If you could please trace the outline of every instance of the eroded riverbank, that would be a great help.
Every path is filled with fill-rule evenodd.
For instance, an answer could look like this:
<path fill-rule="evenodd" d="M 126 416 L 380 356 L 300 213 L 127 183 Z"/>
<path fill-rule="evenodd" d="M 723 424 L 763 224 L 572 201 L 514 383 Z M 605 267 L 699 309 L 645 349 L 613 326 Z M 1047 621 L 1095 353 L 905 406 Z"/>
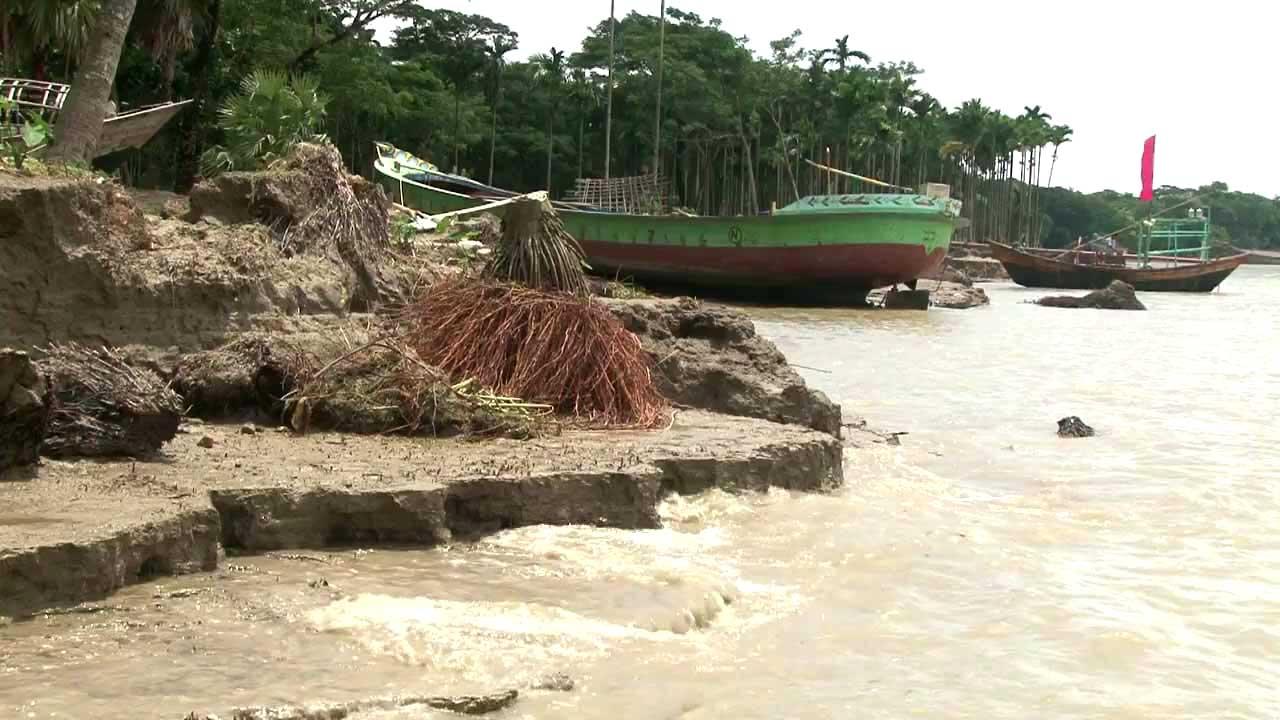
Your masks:
<path fill-rule="evenodd" d="M 240 426 L 196 425 L 177 438 L 159 462 L 46 462 L 35 478 L 0 485 L 0 615 L 22 615 L 56 605 L 100 598 L 129 583 L 170 574 L 217 568 L 224 548 L 245 552 L 360 544 L 438 544 L 520 526 L 541 524 L 653 529 L 659 524 L 657 506 L 666 492 L 695 493 L 712 488 L 763 490 L 773 487 L 800 490 L 832 489 L 842 483 L 842 442 L 831 436 L 795 426 L 694 411 L 679 413 L 670 429 L 660 432 L 571 433 L 548 440 L 476 442 L 315 434 L 300 438 L 273 431 L 245 434 Z"/>

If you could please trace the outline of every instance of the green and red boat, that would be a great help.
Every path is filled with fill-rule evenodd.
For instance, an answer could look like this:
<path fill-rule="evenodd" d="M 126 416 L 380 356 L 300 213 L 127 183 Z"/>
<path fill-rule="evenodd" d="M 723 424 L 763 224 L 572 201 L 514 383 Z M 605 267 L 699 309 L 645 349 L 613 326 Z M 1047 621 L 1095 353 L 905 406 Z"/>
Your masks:
<path fill-rule="evenodd" d="M 917 194 L 847 194 L 806 197 L 768 214 L 732 217 L 627 214 L 602 210 L 580 204 L 556 203 L 565 227 L 581 244 L 594 273 L 609 277 L 628 277 L 650 286 L 787 302 L 860 303 L 871 289 L 909 283 L 937 268 L 945 259 L 960 210 L 960 203 L 948 197 Z M 375 177 L 395 202 L 431 215 L 464 209 L 518 194 L 444 172 L 411 155 L 380 142 Z"/>

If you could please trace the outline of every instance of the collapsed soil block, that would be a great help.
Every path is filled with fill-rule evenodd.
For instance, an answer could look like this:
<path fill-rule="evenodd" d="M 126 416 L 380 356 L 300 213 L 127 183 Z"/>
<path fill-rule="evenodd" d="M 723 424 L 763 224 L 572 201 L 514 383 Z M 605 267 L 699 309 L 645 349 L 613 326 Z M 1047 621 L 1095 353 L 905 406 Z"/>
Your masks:
<path fill-rule="evenodd" d="M 626 329 L 637 335 L 655 367 L 654 380 L 660 393 L 672 402 L 710 411 L 802 425 L 840 437 L 841 431 L 841 408 L 820 391 L 809 388 L 773 343 L 757 334 L 752 321 L 741 312 L 684 298 L 673 300 L 606 300 L 601 302 L 618 317 Z"/>
<path fill-rule="evenodd" d="M 352 274 L 356 287 L 352 297 L 352 310 L 365 311 L 378 304 L 397 305 L 406 301 L 392 253 L 389 226 L 391 204 L 379 186 L 361 177 L 347 174 L 339 152 L 331 145 L 298 143 L 287 156 L 262 172 L 225 173 L 198 185 L 191 194 L 191 221 L 205 219 L 231 224 L 259 223 L 272 229 L 277 245 L 286 256 L 305 255 L 323 257 L 346 267 Z"/>
<path fill-rule="evenodd" d="M 300 378 L 315 371 L 315 362 L 311 355 L 290 341 L 255 332 L 216 349 L 187 355 L 177 365 L 172 386 L 181 396 L 190 414 L 204 419 L 223 419 L 256 412 L 280 419 L 285 407 L 285 397 L 296 388 Z"/>
<path fill-rule="evenodd" d="M 52 457 L 88 457 L 111 456 L 144 457 L 154 452 L 176 435 L 182 412 L 181 400 L 155 372 L 131 366 L 120 351 L 107 348 L 91 349 L 73 343 L 49 346 L 37 365 L 48 375 L 53 395 L 52 409 L 42 454 Z"/>
<path fill-rule="evenodd" d="M 47 428 L 50 408 L 48 383 L 26 353 L 4 348 L 0 353 L 0 473 L 13 466 L 28 465 L 37 461 Z"/>

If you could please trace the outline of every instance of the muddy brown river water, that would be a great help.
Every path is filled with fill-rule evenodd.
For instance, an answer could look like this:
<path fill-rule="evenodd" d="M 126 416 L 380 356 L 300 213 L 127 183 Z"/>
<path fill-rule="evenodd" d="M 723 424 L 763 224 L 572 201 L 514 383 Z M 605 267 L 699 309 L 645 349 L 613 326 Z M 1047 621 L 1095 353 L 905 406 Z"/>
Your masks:
<path fill-rule="evenodd" d="M 575 679 L 573 692 L 530 691 L 499 718 L 1280 718 L 1280 534 L 1280 268 L 1244 267 L 1214 295 L 1144 295 L 1150 313 L 1060 310 L 1021 304 L 1043 292 L 988 285 L 992 307 L 960 312 L 752 311 L 759 325 L 815 383 L 879 429 L 909 432 L 900 448 L 880 446 L 846 452 L 846 487 L 833 495 L 707 495 L 668 501 L 663 530 L 633 532 L 574 527 L 532 527 L 505 532 L 477 545 L 446 549 L 320 552 L 229 559 L 225 571 L 134 586 L 86 612 L 0 626 L 0 718 L 171 718 L 253 704 L 351 700 L 400 692 L 447 694 L 521 688 L 554 671 Z M 1061 440 L 1053 432 L 1064 415 L 1079 415 L 1099 430 L 1097 439 Z M 403 711 L 368 714 L 364 718 L 448 717 Z"/>

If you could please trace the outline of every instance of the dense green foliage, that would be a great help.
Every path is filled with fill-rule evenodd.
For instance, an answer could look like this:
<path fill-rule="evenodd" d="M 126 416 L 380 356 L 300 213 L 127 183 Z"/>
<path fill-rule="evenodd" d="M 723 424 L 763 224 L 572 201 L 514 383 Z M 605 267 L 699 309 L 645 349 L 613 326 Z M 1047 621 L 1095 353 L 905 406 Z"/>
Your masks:
<path fill-rule="evenodd" d="M 909 62 L 873 61 L 847 35 L 806 47 L 798 32 L 771 42 L 768 56 L 759 56 L 714 20 L 668 6 L 662 97 L 661 142 L 656 137 L 658 17 L 633 13 L 615 22 L 611 176 L 651 173 L 655 150 L 677 203 L 703 213 L 755 213 L 812 193 L 877 190 L 876 186 L 817 170 L 809 160 L 906 187 L 942 181 L 964 202 L 972 238 L 1061 245 L 1079 236 L 1122 228 L 1138 215 L 1135 199 L 1111 193 L 1083 195 L 1051 187 L 1058 155 L 1072 132 L 1035 104 L 1010 117 L 975 99 L 948 110 L 917 84 L 921 70 Z M 140 0 L 116 87 L 121 107 L 185 97 L 197 98 L 199 108 L 173 124 L 145 150 L 111 161 L 131 182 L 185 186 L 184 169 L 208 147 L 236 145 L 216 111 L 240 90 L 242 80 L 258 70 L 308 74 L 328 98 L 322 131 L 338 146 L 353 170 L 369 172 L 376 140 L 384 140 L 472 177 L 515 189 L 547 188 L 562 196 L 579 177 L 604 177 L 610 22 L 601 17 L 576 50 L 549 50 L 519 63 L 509 60 L 520 41 L 515 31 L 496 20 L 406 0 Z M 74 70 L 73 58 L 90 30 L 97 0 L 9 0 L 0 10 L 5 72 L 66 81 Z M 1280 246 L 1276 201 L 1210 188 L 1215 220 L 1237 245 Z M 1185 197 L 1184 190 L 1162 189 L 1158 205 L 1172 205 Z M 395 30 L 379 42 L 372 29 L 376 20 L 394 21 Z"/>
<path fill-rule="evenodd" d="M 288 76 L 282 71 L 258 70 L 243 79 L 240 92 L 227 99 L 219 109 L 217 126 L 226 140 L 226 145 L 209 148 L 202 159 L 202 167 L 206 176 L 229 170 L 251 170 L 266 166 L 285 156 L 290 147 L 300 142 L 320 142 L 324 139 L 317 133 L 323 124 L 327 99 L 319 90 L 315 82 L 305 75 Z"/>
<path fill-rule="evenodd" d="M 1215 243 L 1246 249 L 1280 248 L 1280 201 L 1253 194 L 1230 191 L 1226 183 L 1216 182 L 1196 189 L 1187 189 L 1167 186 L 1157 189 L 1155 201 L 1148 206 L 1133 195 L 1109 191 L 1085 194 L 1059 188 L 1046 189 L 1041 204 L 1045 214 L 1043 244 L 1047 247 L 1066 247 L 1081 237 L 1088 239 L 1095 234 L 1107 234 L 1123 230 L 1117 237 L 1132 248 L 1136 242 L 1135 225 L 1150 214 L 1176 216 L 1184 212 L 1183 208 L 1196 207 L 1210 208 Z"/>

